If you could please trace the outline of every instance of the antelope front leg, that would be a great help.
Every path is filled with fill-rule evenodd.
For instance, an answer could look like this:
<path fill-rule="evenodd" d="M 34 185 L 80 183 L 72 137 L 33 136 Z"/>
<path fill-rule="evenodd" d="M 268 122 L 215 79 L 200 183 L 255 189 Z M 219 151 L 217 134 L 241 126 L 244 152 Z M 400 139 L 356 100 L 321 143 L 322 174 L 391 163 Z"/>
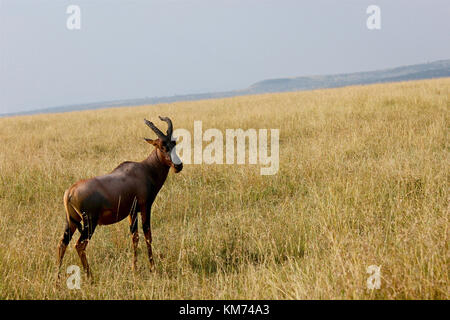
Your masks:
<path fill-rule="evenodd" d="M 133 270 L 137 270 L 137 254 L 139 238 L 138 229 L 138 225 L 137 220 L 138 222 L 137 216 L 137 212 L 133 212 L 135 213 L 129 216 L 130 229 L 132 241 L 133 249 L 134 253 L 133 262 L 132 266 Z"/>
<path fill-rule="evenodd" d="M 152 242 L 151 227 L 150 223 L 151 217 L 151 207 L 146 206 L 142 211 L 142 225 L 148 251 L 148 255 L 150 266 L 150 271 L 154 271 L 154 262 L 152 252 L 152 248 L 151 246 Z"/>

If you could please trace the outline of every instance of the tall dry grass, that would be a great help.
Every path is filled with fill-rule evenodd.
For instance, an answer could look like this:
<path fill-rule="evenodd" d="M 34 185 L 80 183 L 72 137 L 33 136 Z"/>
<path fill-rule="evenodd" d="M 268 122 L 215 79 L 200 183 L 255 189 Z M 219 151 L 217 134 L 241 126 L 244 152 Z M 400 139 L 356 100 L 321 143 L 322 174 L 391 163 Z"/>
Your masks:
<path fill-rule="evenodd" d="M 449 113 L 450 79 L 446 79 L 301 92 L 240 97 L 226 99 L 46 115 L 0 118 L 0 299 L 129 299 L 444 299 L 449 299 L 449 252 L 448 248 L 449 204 Z M 171 116 L 176 128 L 193 129 L 193 120 L 203 120 L 203 128 L 280 128 L 280 170 L 275 176 L 260 176 L 258 165 L 187 165 L 179 175 L 170 174 L 153 207 L 152 225 L 157 272 L 150 273 L 141 229 L 139 271 L 131 272 L 132 249 L 127 221 L 97 229 L 87 249 L 95 280 L 93 284 L 83 281 L 81 290 L 69 290 L 63 285 L 55 287 L 56 246 L 64 227 L 63 191 L 77 180 L 107 173 L 124 160 L 141 161 L 151 150 L 141 137 L 153 135 L 143 123 L 143 117 L 155 119 L 157 115 Z M 381 289 L 367 290 L 368 265 L 381 265 Z M 76 232 L 64 261 L 64 267 L 80 263 L 73 246 L 78 236 Z"/>

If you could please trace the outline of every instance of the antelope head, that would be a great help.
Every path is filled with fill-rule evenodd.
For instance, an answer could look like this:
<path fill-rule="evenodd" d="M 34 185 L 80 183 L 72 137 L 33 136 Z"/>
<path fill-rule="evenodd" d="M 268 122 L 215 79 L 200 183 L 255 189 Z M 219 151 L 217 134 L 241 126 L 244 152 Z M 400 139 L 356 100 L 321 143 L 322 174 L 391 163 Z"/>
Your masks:
<path fill-rule="evenodd" d="M 181 171 L 183 167 L 183 163 L 182 162 L 176 153 L 176 140 L 172 137 L 173 129 L 172 121 L 167 117 L 163 117 L 159 116 L 160 120 L 165 122 L 168 124 L 168 128 L 166 134 L 165 134 L 160 130 L 151 122 L 144 118 L 145 123 L 154 131 L 158 138 L 153 140 L 154 139 L 144 138 L 148 143 L 153 145 L 159 150 L 162 157 L 160 160 L 169 166 L 174 168 L 175 174 Z"/>

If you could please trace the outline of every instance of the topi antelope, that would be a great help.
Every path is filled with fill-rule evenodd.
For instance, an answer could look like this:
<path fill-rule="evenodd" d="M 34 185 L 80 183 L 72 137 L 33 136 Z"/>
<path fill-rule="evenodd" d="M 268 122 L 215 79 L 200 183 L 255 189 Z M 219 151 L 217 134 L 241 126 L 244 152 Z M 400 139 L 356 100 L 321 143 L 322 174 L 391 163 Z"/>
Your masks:
<path fill-rule="evenodd" d="M 128 216 L 134 254 L 133 263 L 133 269 L 136 269 L 138 240 L 137 213 L 141 212 L 142 226 L 147 246 L 150 269 L 153 270 L 154 264 L 151 245 L 152 241 L 150 221 L 151 217 L 151 206 L 167 177 L 170 167 L 177 173 L 182 170 L 183 165 L 176 153 L 175 142 L 172 138 L 173 127 L 172 122 L 168 117 L 158 117 L 168 124 L 167 134 L 162 133 L 153 123 L 145 119 L 145 123 L 155 132 L 158 138 L 154 140 L 145 138 L 148 143 L 156 147 L 147 158 L 141 162 L 133 162 L 127 161 L 122 163 L 109 174 L 79 181 L 70 187 L 64 194 L 64 202 L 66 213 L 66 224 L 64 234 L 58 245 L 58 277 L 66 249 L 76 229 L 80 231 L 81 235 L 75 246 L 87 276 L 92 277 L 86 255 L 86 247 L 94 232 L 97 225 L 109 225 L 120 221 Z"/>

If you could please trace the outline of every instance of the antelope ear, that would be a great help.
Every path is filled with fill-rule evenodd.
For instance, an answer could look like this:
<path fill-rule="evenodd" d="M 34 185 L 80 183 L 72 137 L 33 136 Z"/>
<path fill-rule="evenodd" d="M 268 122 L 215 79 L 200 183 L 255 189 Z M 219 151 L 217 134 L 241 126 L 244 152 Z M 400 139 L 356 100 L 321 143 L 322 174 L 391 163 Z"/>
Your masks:
<path fill-rule="evenodd" d="M 150 144 L 154 146 L 159 146 L 158 141 L 157 143 L 157 139 L 155 140 L 150 139 L 148 138 L 144 138 L 145 141 Z"/>

